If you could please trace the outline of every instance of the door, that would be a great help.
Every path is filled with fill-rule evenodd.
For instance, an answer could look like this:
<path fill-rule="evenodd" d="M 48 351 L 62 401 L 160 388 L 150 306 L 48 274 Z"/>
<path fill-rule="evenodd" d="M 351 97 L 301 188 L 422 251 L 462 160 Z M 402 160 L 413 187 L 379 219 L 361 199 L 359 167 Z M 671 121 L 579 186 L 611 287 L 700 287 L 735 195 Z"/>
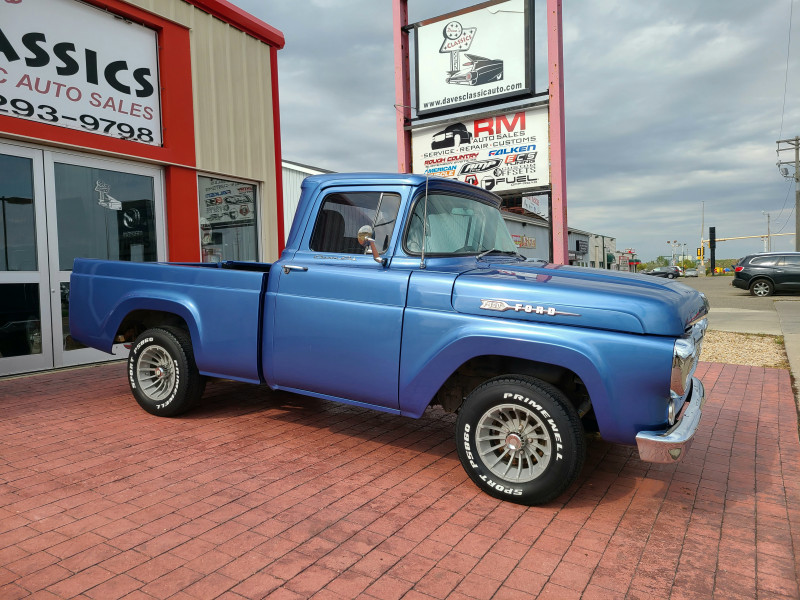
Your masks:
<path fill-rule="evenodd" d="M 128 352 L 121 344 L 115 344 L 112 355 L 84 346 L 71 338 L 69 330 L 69 280 L 74 259 L 78 257 L 143 262 L 164 260 L 163 199 L 161 170 L 125 162 L 90 158 L 82 155 L 52 152 L 44 152 L 44 165 L 51 176 L 47 178 L 47 214 L 49 249 L 50 307 L 52 319 L 54 365 L 65 366 L 125 358 Z"/>
<path fill-rule="evenodd" d="M 53 368 L 52 340 L 50 323 L 49 284 L 43 167 L 42 152 L 12 145 L 0 144 L 0 375 Z"/>
<path fill-rule="evenodd" d="M 366 188 L 360 192 L 332 191 L 324 197 L 315 226 L 307 228 L 300 249 L 291 262 L 274 275 L 280 277 L 274 315 L 272 356 L 275 383 L 281 387 L 315 393 L 391 409 L 398 409 L 398 384 L 402 322 L 410 272 L 377 263 L 357 241 L 358 230 L 366 224 L 372 228 L 379 251 L 383 254 L 393 247 L 397 232 L 395 226 L 401 197 L 398 191 Z"/>
<path fill-rule="evenodd" d="M 113 355 L 84 347 L 69 335 L 69 279 L 74 258 L 79 257 L 139 261 L 165 260 L 165 246 L 162 173 L 160 169 L 114 160 L 100 160 L 80 154 L 53 152 L 32 145 L 0 144 L 0 376 L 66 366 L 124 358 L 128 353 L 122 345 L 115 345 Z"/>
<path fill-rule="evenodd" d="M 774 270 L 774 278 L 776 289 L 787 291 L 793 291 L 800 290 L 800 255 L 785 255 L 780 257 Z"/>

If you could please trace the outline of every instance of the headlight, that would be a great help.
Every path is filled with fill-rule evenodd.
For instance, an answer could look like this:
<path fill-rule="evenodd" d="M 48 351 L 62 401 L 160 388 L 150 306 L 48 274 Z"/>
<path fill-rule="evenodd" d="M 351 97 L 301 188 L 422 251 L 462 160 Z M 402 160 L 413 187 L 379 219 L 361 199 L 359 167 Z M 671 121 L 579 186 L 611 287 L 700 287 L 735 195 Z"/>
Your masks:
<path fill-rule="evenodd" d="M 682 398 L 684 397 L 688 388 L 689 381 L 695 370 L 701 350 L 703 337 L 707 327 L 707 319 L 703 319 L 694 325 L 688 333 L 676 340 L 674 346 L 670 388 L 673 393 Z"/>

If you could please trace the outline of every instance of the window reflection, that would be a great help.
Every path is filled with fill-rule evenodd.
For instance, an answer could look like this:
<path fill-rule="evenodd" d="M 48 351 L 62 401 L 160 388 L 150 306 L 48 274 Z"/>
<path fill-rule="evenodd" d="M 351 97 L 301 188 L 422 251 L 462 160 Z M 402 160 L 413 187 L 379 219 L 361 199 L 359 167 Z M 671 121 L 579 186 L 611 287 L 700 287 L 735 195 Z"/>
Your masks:
<path fill-rule="evenodd" d="M 0 154 L 0 271 L 34 271 L 38 270 L 36 250 L 35 222 L 32 159 Z"/>
<path fill-rule="evenodd" d="M 257 261 L 257 227 L 256 223 L 257 209 L 255 185 L 222 179 L 199 176 L 198 181 L 202 253 L 204 262 L 219 262 L 227 260 L 240 261 Z"/>
<path fill-rule="evenodd" d="M 67 282 L 61 282 L 60 287 L 61 313 L 63 336 L 63 349 L 68 351 L 85 348 L 87 347 L 71 337 L 69 325 L 69 298 L 70 284 Z"/>
<path fill-rule="evenodd" d="M 0 285 L 0 357 L 4 358 L 42 353 L 41 313 L 39 299 L 39 285 L 34 283 Z"/>
<path fill-rule="evenodd" d="M 71 271 L 74 258 L 79 257 L 145 262 L 157 260 L 155 221 L 154 183 L 151 177 L 80 166 L 56 163 L 54 167 L 55 179 L 60 270 Z"/>

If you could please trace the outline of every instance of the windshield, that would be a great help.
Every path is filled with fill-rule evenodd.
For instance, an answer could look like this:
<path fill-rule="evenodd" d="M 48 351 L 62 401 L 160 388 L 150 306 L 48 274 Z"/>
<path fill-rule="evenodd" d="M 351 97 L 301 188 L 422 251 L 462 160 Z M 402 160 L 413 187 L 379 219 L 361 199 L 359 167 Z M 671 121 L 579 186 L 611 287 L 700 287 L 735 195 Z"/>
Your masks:
<path fill-rule="evenodd" d="M 427 201 L 427 222 L 425 242 L 425 254 L 444 255 L 477 254 L 492 250 L 516 254 L 517 250 L 498 209 L 491 205 L 472 199 L 452 195 L 430 194 Z M 423 230 L 423 220 L 426 210 L 426 203 L 423 196 L 415 204 L 406 234 L 405 249 L 409 254 L 420 254 L 422 250 Z"/>

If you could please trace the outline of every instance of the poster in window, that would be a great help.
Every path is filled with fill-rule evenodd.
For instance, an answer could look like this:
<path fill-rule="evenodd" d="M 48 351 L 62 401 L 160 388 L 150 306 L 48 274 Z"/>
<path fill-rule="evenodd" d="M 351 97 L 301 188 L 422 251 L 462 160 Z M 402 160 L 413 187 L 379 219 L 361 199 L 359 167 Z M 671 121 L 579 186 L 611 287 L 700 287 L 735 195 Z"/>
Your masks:
<path fill-rule="evenodd" d="M 235 227 L 255 224 L 255 185 L 214 178 L 200 177 L 198 182 L 200 202 L 200 219 L 201 225 L 206 225 L 215 229 L 227 227 Z"/>

